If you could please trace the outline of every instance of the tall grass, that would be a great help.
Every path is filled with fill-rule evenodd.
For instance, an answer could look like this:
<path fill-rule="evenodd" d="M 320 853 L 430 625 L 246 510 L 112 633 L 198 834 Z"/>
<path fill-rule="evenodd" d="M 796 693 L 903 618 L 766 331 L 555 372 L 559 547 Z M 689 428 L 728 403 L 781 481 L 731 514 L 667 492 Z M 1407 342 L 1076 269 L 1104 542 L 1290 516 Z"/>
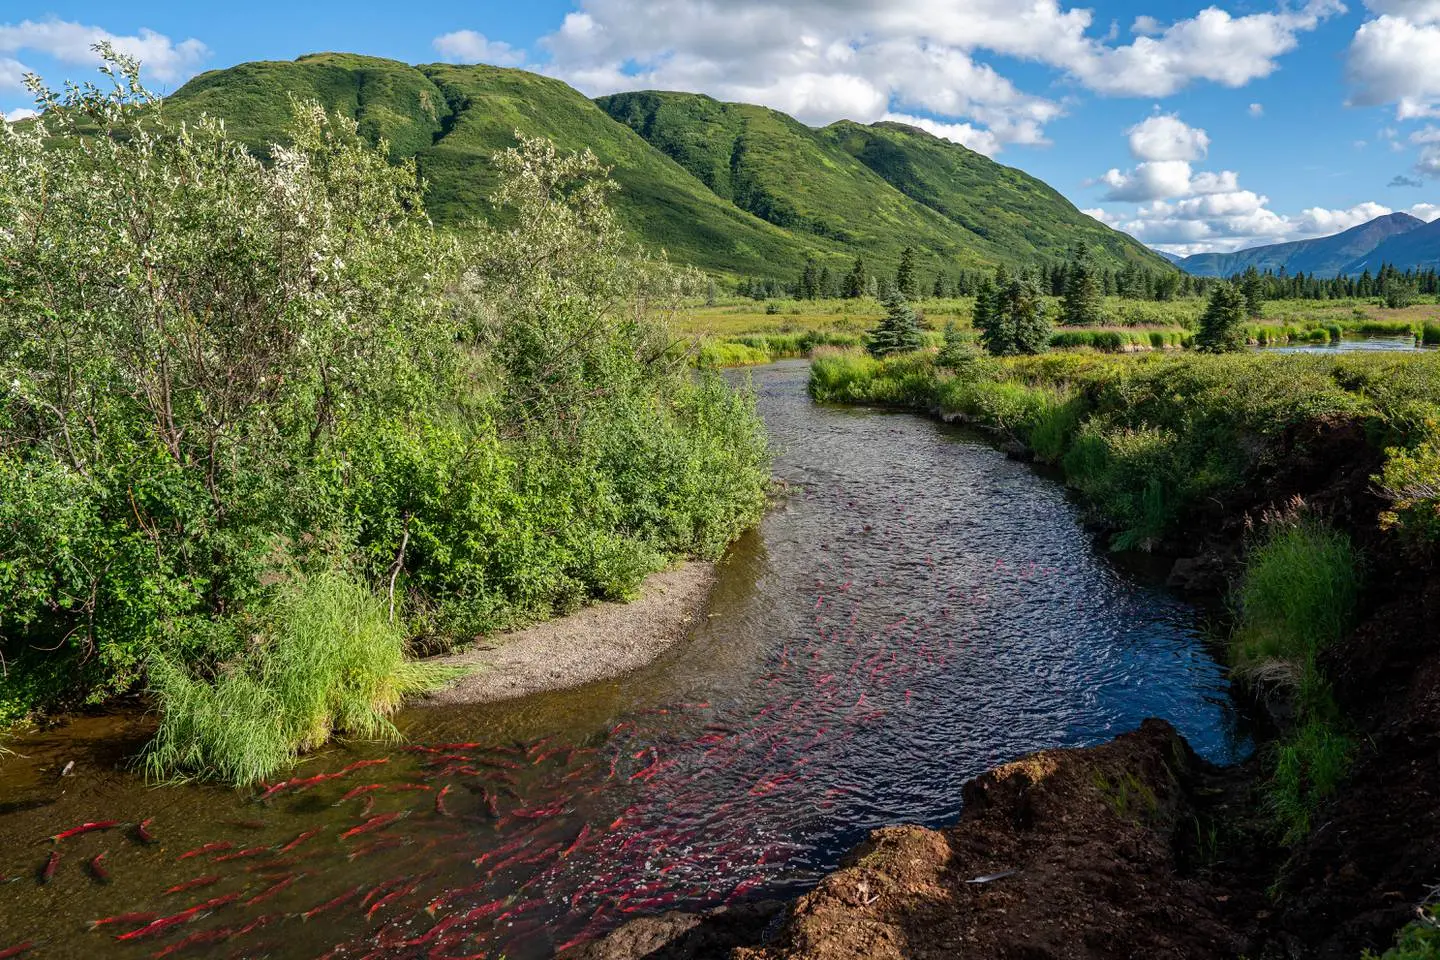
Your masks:
<path fill-rule="evenodd" d="M 404 661 L 405 629 L 390 619 L 386 602 L 356 580 L 334 571 L 300 580 L 284 589 L 253 626 L 257 633 L 243 640 L 245 650 L 214 677 L 197 676 L 184 666 L 160 655 L 149 667 L 151 690 L 161 711 L 160 729 L 144 755 L 144 770 L 155 779 L 194 773 L 239 784 L 256 783 L 338 732 L 365 739 L 390 739 L 397 735 L 389 717 L 405 696 L 447 678 L 434 667 Z"/>
<path fill-rule="evenodd" d="M 1239 677 L 1246 682 L 1276 686 L 1294 701 L 1299 722 L 1277 745 L 1274 772 L 1269 785 L 1269 803 L 1287 842 L 1297 842 L 1309 833 L 1314 812 L 1324 800 L 1334 795 L 1349 768 L 1355 744 L 1342 730 L 1339 712 L 1317 660 L 1322 650 L 1342 637 L 1353 621 L 1360 587 L 1360 559 L 1347 535 L 1313 520 L 1279 521 L 1250 555 L 1237 594 L 1239 621 L 1231 642 L 1231 655 Z"/>

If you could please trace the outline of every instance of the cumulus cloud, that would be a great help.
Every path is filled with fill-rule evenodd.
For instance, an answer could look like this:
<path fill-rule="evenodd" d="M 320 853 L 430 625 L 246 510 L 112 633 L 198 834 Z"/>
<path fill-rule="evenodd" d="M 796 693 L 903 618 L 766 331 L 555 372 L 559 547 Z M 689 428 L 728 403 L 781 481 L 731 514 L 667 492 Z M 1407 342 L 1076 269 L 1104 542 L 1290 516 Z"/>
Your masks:
<path fill-rule="evenodd" d="M 1131 152 L 1136 159 L 1142 161 L 1197 161 L 1205 158 L 1211 140 L 1205 130 L 1189 126 L 1176 115 L 1157 114 L 1142 121 L 1126 131 Z"/>
<path fill-rule="evenodd" d="M 1432 143 L 1422 147 L 1413 169 L 1415 172 L 1428 179 L 1440 179 L 1440 144 Z"/>
<path fill-rule="evenodd" d="M 0 112 L 0 118 L 7 122 L 12 123 L 38 116 L 37 111 L 27 108 L 18 108 L 8 112 Z"/>
<path fill-rule="evenodd" d="M 1211 144 L 1206 131 L 1188 126 L 1173 115 L 1153 115 L 1125 132 L 1130 152 L 1142 161 L 1126 174 L 1115 168 L 1088 184 L 1106 187 L 1105 203 L 1136 203 L 1131 213 L 1106 206 L 1084 212 L 1155 247 L 1180 256 L 1205 251 L 1222 251 L 1337 233 L 1391 212 L 1391 208 L 1372 201 L 1341 209 L 1313 207 L 1289 216 L 1270 210 L 1268 197 L 1240 186 L 1236 171 L 1195 171 L 1191 162 L 1203 159 Z M 1410 136 L 1440 153 L 1440 129 L 1429 127 Z"/>
<path fill-rule="evenodd" d="M 1352 90 L 1349 102 L 1357 106 L 1395 105 L 1397 118 L 1404 120 L 1438 115 L 1436 101 L 1440 96 L 1440 58 L 1434 55 L 1440 47 L 1440 24 L 1420 22 L 1388 14 L 1360 25 L 1347 52 L 1346 74 Z"/>
<path fill-rule="evenodd" d="M 1238 88 L 1254 80 L 1271 75 L 1278 67 L 1277 58 L 1297 48 L 1300 34 L 1314 30 L 1323 20 L 1346 9 L 1338 0 L 1313 0 L 1298 10 L 1288 9 L 1236 17 L 1217 7 L 1207 7 L 1192 18 L 1176 21 L 1155 35 L 1141 35 L 1129 46 L 1111 48 L 1091 44 L 1083 56 L 1065 66 L 1088 87 L 1100 93 L 1142 96 L 1169 96 L 1199 79 Z M 1159 26 L 1149 17 L 1144 25 L 1152 30 Z"/>
<path fill-rule="evenodd" d="M 119 52 L 139 59 L 150 76 L 165 83 L 178 82 L 191 76 L 210 53 L 205 44 L 193 38 L 177 42 L 151 29 L 143 28 L 132 35 L 117 35 L 99 27 L 56 19 L 40 21 L 25 20 L 15 24 L 0 24 L 0 87 L 7 76 L 3 55 L 12 55 L 27 50 L 43 54 L 67 64 L 90 64 L 98 61 L 91 47 L 99 42 L 108 42 Z"/>
<path fill-rule="evenodd" d="M 481 33 L 468 29 L 454 31 L 435 38 L 432 46 L 449 62 L 469 64 L 489 64 L 499 66 L 519 66 L 525 62 L 526 54 L 524 50 L 515 48 L 504 42 L 490 40 Z"/>
<path fill-rule="evenodd" d="M 1381 15 L 1391 15 L 1404 18 L 1413 22 L 1422 23 L 1440 21 L 1440 0 L 1365 0 L 1365 7 L 1373 13 Z"/>
<path fill-rule="evenodd" d="M 757 0 L 582 0 L 557 30 L 540 41 L 550 57 L 543 69 L 593 94 L 644 88 L 696 90 L 724 99 L 763 103 L 817 124 L 847 118 L 869 123 L 890 114 L 930 117 L 991 152 L 1010 143 L 1044 143 L 1044 126 L 1064 112 L 1063 102 L 1022 91 L 985 61 L 982 52 L 1041 63 L 1089 90 L 1112 95 L 1166 96 L 1200 80 L 1238 86 L 1276 70 L 1278 57 L 1296 47 L 1298 37 L 1341 8 L 1337 0 L 1314 0 L 1297 9 L 1283 3 L 1276 12 L 1234 17 L 1214 6 L 1188 18 L 1165 24 L 1151 17 L 1136 18 L 1128 45 L 1095 28 L 1090 9 L 1063 6 L 1062 0 L 888 0 L 797 0 L 784 4 Z"/>
<path fill-rule="evenodd" d="M 1268 209 L 1268 198 L 1241 190 L 1237 194 L 1187 200 L 1176 203 L 1156 203 L 1142 207 L 1130 216 L 1101 208 L 1084 211 L 1158 249 L 1181 256 L 1202 252 L 1227 252 L 1248 247 L 1334 234 L 1393 212 L 1389 207 L 1369 201 L 1346 209 L 1309 208 L 1296 215 L 1282 215 Z M 1409 212 L 1428 220 L 1440 218 L 1440 207 L 1417 203 Z"/>
<path fill-rule="evenodd" d="M 24 76 L 30 71 L 24 64 L 14 58 L 0 56 L 0 91 L 24 91 Z"/>
<path fill-rule="evenodd" d="M 968 123 L 941 123 L 930 118 L 891 113 L 884 116 L 884 120 L 901 123 L 920 128 L 937 137 L 960 144 L 987 156 L 992 156 L 999 152 L 1001 145 L 997 137 L 991 131 L 980 129 Z"/>
<path fill-rule="evenodd" d="M 1427 222 L 1432 222 L 1437 219 L 1440 219 L 1440 205 L 1425 203 L 1417 203 L 1407 211 L 1412 215 Z"/>

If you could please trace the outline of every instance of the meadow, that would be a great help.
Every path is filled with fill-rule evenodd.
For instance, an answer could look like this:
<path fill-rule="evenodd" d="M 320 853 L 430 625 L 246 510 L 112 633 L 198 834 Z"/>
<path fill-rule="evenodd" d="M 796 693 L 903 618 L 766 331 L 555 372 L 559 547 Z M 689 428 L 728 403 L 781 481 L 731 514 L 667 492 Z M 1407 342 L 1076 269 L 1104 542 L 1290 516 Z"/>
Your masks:
<path fill-rule="evenodd" d="M 688 306 L 677 315 L 675 329 L 696 343 L 696 353 L 702 366 L 738 366 L 803 355 L 817 345 L 857 346 L 885 313 L 877 300 L 776 300 L 760 302 L 745 298 L 725 298 L 705 306 Z M 1393 310 L 1374 300 L 1351 299 L 1330 301 L 1288 300 L 1266 302 L 1261 318 L 1243 326 L 1247 342 L 1258 345 L 1331 342 L 1347 336 L 1414 336 L 1428 344 L 1440 344 L 1440 304 L 1428 302 Z M 1136 301 L 1109 296 L 1104 303 L 1105 324 L 1095 327 L 1057 327 L 1050 343 L 1055 349 L 1089 348 L 1105 353 L 1187 348 L 1206 305 L 1202 298 L 1190 298 L 1165 302 Z M 924 327 L 936 343 L 948 322 L 969 335 L 974 298 L 924 299 L 915 303 Z M 1046 298 L 1047 311 L 1052 317 L 1059 314 L 1058 298 Z"/>

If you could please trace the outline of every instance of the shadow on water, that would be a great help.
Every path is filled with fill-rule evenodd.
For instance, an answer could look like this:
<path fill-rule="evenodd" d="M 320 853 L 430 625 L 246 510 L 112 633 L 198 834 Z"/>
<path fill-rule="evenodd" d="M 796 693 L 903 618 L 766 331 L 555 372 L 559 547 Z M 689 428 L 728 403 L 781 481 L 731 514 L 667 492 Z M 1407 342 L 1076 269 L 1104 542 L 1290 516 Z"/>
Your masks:
<path fill-rule="evenodd" d="M 69 743 L 86 760 L 72 778 L 55 779 L 72 732 L 16 743 L 0 789 L 0 873 L 19 878 L 0 886 L 0 948 L 33 939 L 38 957 L 134 956 L 539 957 L 643 914 L 793 893 L 812 884 L 871 828 L 901 822 L 942 825 L 959 815 L 961 783 L 991 766 L 1039 748 L 1096 743 L 1158 715 L 1172 721 L 1204 756 L 1223 763 L 1241 753 L 1224 673 L 1208 654 L 1194 611 L 1147 579 L 1097 553 L 1062 488 L 964 432 L 919 418 L 813 406 L 805 395 L 806 364 L 795 361 L 753 371 L 753 382 L 777 451 L 776 473 L 790 490 L 760 526 L 731 549 L 706 616 L 690 637 L 648 668 L 620 679 L 502 704 L 408 711 L 399 718 L 407 744 L 338 746 L 306 763 L 266 800 L 204 785 L 148 789 L 91 744 Z M 38 883 L 52 848 L 42 837 L 96 819 L 123 824 L 62 841 L 54 877 Z M 131 824 L 148 819 L 155 843 L 145 844 Z M 108 882 L 88 865 L 103 850 Z M 92 928 L 88 921 L 129 914 L 125 920 Z"/>

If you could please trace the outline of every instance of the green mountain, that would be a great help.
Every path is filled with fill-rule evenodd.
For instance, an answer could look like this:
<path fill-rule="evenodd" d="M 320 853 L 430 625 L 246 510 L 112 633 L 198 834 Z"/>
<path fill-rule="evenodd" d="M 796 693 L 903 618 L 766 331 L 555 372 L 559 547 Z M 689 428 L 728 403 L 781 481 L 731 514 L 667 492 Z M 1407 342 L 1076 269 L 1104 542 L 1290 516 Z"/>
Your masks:
<path fill-rule="evenodd" d="M 894 124 L 862 125 L 844 122 L 817 131 L 766 107 L 718 103 L 704 96 L 661 93 L 627 94 L 592 101 L 560 81 L 517 70 L 483 66 L 423 65 L 328 52 L 287 62 L 256 62 L 199 75 L 166 100 L 171 115 L 189 119 L 204 113 L 224 118 L 232 133 L 261 153 L 282 136 L 290 95 L 314 99 L 357 120 L 364 137 L 388 141 L 393 158 L 414 158 L 427 184 L 427 205 L 436 222 L 457 224 L 491 215 L 488 199 L 496 184 L 490 157 L 515 142 L 515 131 L 549 137 L 563 150 L 591 149 L 608 166 L 621 189 L 615 203 L 636 237 L 667 250 L 673 259 L 715 272 L 788 278 L 811 255 L 839 269 L 861 254 L 877 268 L 893 269 L 905 245 L 922 252 L 922 268 L 957 269 L 1062 257 L 1082 239 L 1110 264 L 1135 263 L 1165 270 L 1165 261 L 1132 239 L 1090 219 L 1041 181 L 922 131 Z"/>
<path fill-rule="evenodd" d="M 1132 262 L 1164 269 L 1164 260 L 1133 239 L 1096 222 L 1040 180 L 917 128 L 889 122 L 866 126 L 845 120 L 817 130 L 767 107 L 719 102 L 705 95 L 649 91 L 601 97 L 597 102 L 612 118 L 625 123 L 726 200 L 793 233 L 836 240 L 882 261 L 896 260 L 904 247 L 912 244 L 936 260 L 983 264 L 1063 258 L 1082 239 L 1102 258 L 1117 264 Z"/>

